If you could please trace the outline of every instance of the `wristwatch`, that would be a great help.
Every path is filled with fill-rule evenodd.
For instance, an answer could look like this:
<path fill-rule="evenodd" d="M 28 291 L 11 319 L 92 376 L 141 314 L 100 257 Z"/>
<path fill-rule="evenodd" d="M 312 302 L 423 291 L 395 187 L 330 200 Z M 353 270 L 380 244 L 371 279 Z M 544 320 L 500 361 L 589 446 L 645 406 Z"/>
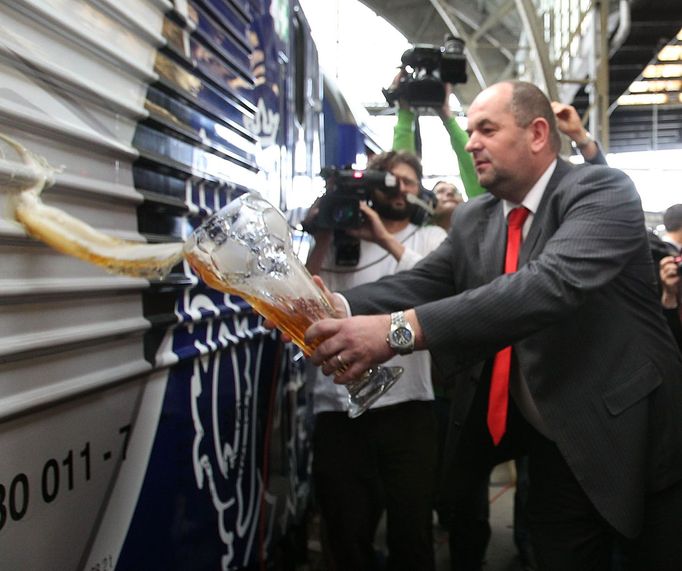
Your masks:
<path fill-rule="evenodd" d="M 594 142 L 594 139 L 589 132 L 586 132 L 585 137 L 582 139 L 578 141 L 574 141 L 575 146 L 579 149 L 581 149 L 585 147 L 591 143 Z"/>
<path fill-rule="evenodd" d="M 399 311 L 391 314 L 391 324 L 389 333 L 386 340 L 390 348 L 397 353 L 401 355 L 409 354 L 413 352 L 415 343 L 414 335 L 414 331 L 411 325 L 407 322 L 403 311 Z"/>

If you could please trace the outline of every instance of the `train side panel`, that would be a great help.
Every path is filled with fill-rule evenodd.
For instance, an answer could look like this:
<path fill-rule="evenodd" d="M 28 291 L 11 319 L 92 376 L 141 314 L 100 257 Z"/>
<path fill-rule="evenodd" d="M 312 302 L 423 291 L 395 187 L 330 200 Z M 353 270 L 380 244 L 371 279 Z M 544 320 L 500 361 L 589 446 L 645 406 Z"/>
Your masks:
<path fill-rule="evenodd" d="M 204 287 L 182 263 L 163 281 L 118 276 L 56 252 L 28 236 L 11 215 L 14 195 L 40 178 L 11 147 L 3 143 L 0 164 L 0 261 L 3 271 L 0 280 L 0 455 L 0 568 L 42 570 L 191 570 L 244 569 L 272 560 L 282 537 L 300 522 L 309 496 L 308 410 L 300 361 L 293 360 L 296 349 L 281 344 L 242 300 Z M 304 194 L 320 164 L 319 112 L 297 117 L 297 88 L 305 87 L 309 102 L 321 101 L 316 55 L 305 20 L 291 1 L 201 0 L 17 0 L 0 6 L 0 131 L 60 169 L 43 200 L 114 236 L 145 242 L 181 241 L 206 217 L 243 192 L 257 190 L 284 208 L 292 197 L 294 180 Z M 307 81 L 296 83 L 296 62 L 308 62 Z"/>

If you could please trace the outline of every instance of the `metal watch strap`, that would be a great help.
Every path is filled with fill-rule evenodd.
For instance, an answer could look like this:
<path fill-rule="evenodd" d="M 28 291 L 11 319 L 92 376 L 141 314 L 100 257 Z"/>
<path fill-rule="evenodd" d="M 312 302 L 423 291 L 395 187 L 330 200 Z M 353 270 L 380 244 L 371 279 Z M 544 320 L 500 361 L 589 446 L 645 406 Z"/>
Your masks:
<path fill-rule="evenodd" d="M 405 319 L 404 312 L 402 311 L 392 312 L 390 316 L 391 318 L 391 329 L 396 327 L 405 326 L 407 323 Z"/>
<path fill-rule="evenodd" d="M 584 138 L 579 141 L 574 141 L 575 146 L 579 149 L 581 149 L 587 146 L 591 143 L 594 142 L 594 138 L 592 136 L 589 132 L 586 132 L 586 134 Z"/>
<path fill-rule="evenodd" d="M 414 332 L 411 326 L 406 319 L 403 311 L 399 311 L 391 314 L 391 325 L 386 340 L 390 348 L 398 354 L 404 355 L 412 353 L 414 349 Z M 410 334 L 410 345 L 401 345 L 399 341 L 395 340 L 394 336 L 400 329 L 404 329 Z"/>

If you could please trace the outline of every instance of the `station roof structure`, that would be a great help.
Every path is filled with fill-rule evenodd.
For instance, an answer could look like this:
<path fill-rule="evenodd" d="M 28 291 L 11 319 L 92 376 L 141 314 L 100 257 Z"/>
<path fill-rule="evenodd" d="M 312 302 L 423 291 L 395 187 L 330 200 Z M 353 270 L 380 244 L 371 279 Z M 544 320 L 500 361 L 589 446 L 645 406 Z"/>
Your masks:
<path fill-rule="evenodd" d="M 600 2 L 589 0 L 361 0 L 366 5 L 393 25 L 412 43 L 441 45 L 447 33 L 465 40 L 469 79 L 466 84 L 454 86 L 456 94 L 465 109 L 482 87 L 503 79 L 519 78 L 532 81 L 544 88 L 550 97 L 575 104 L 590 129 L 613 152 L 682 148 L 682 0 L 607 0 Z"/>

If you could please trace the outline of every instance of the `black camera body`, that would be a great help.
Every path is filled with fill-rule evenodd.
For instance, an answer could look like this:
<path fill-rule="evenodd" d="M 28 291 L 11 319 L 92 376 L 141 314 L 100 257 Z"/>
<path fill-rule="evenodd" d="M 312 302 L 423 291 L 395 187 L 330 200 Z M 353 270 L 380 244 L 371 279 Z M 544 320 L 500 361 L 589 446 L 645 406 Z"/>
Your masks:
<path fill-rule="evenodd" d="M 466 83 L 467 79 L 466 68 L 466 58 L 464 54 L 464 41 L 448 34 L 442 47 L 423 44 L 417 44 L 403 53 L 400 66 L 408 72 L 400 81 L 397 87 L 392 89 L 384 89 L 383 93 L 389 105 L 393 105 L 396 101 L 402 98 L 411 106 L 418 107 L 433 107 L 442 105 L 445 97 L 445 83 L 457 84 Z"/>
<path fill-rule="evenodd" d="M 359 202 L 369 200 L 372 189 L 390 193 L 399 192 L 398 180 L 389 172 L 374 170 L 341 169 L 334 167 L 325 167 L 320 175 L 326 180 L 327 192 L 319 201 L 319 211 L 315 223 L 320 228 L 326 229 L 343 230 L 361 227 L 363 220 Z"/>
<path fill-rule="evenodd" d="M 398 181 L 390 172 L 375 170 L 357 170 L 348 168 L 324 167 L 321 173 L 326 182 L 327 192 L 319 201 L 317 214 L 313 223 L 303 230 L 313 232 L 317 229 L 329 229 L 334 231 L 335 260 L 337 265 L 350 267 L 358 265 L 360 254 L 360 240 L 347 234 L 346 230 L 359 228 L 364 220 L 360 206 L 361 201 L 368 201 L 371 197 L 372 191 L 376 190 L 390 194 L 401 192 Z M 433 212 L 437 199 L 433 193 L 421 187 L 418 196 L 407 195 L 407 199 L 411 204 L 410 222 L 419 225 L 425 224 Z"/>

